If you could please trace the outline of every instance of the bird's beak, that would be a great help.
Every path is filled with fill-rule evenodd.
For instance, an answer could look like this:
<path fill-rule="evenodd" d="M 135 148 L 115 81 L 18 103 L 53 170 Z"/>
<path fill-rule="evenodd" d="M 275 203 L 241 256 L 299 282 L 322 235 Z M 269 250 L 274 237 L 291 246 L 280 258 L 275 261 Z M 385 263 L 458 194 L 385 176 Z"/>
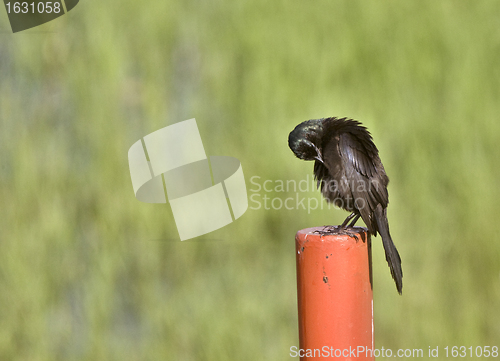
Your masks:
<path fill-rule="evenodd" d="M 324 163 L 321 152 L 317 146 L 313 144 L 314 147 L 317 153 L 316 157 L 314 158 L 317 160 L 324 164 Z"/>

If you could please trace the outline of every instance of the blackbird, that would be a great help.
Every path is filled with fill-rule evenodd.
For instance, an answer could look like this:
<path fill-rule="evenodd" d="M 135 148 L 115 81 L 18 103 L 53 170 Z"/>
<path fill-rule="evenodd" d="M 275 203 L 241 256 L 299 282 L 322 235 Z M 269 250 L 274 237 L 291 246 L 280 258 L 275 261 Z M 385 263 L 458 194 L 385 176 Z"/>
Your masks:
<path fill-rule="evenodd" d="M 393 242 L 390 234 L 387 216 L 388 196 L 387 187 L 389 180 L 378 154 L 378 150 L 368 130 L 358 121 L 346 118 L 328 118 L 308 120 L 296 126 L 289 136 L 288 142 L 291 149 L 298 158 L 305 160 L 315 160 L 314 173 L 318 186 L 326 200 L 333 203 L 338 207 L 351 212 L 340 227 L 334 227 L 332 231 L 349 234 L 349 228 L 354 226 L 357 220 L 361 217 L 371 234 L 376 236 L 378 231 L 381 235 L 387 261 L 398 292 L 402 294 L 402 272 L 400 256 Z"/>

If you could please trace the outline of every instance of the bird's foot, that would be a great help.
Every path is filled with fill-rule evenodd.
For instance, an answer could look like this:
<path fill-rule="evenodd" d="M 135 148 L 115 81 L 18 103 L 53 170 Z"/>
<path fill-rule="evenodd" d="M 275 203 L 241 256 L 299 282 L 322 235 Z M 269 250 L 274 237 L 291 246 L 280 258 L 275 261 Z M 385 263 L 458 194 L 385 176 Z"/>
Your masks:
<path fill-rule="evenodd" d="M 358 235 L 358 234 L 352 227 L 332 226 L 323 226 L 325 227 L 321 230 L 317 230 L 313 232 L 322 236 L 331 235 L 335 234 L 336 235 L 347 235 L 354 238 L 355 238 L 357 242 L 359 240 Z"/>
<path fill-rule="evenodd" d="M 338 231 L 338 234 L 342 235 L 346 235 L 355 238 L 356 242 L 359 241 L 358 235 L 360 235 L 352 228 L 354 227 L 340 227 Z"/>
<path fill-rule="evenodd" d="M 321 235 L 336 234 L 337 230 L 339 227 L 340 226 L 326 225 L 325 225 L 322 230 L 317 230 L 313 232 Z"/>

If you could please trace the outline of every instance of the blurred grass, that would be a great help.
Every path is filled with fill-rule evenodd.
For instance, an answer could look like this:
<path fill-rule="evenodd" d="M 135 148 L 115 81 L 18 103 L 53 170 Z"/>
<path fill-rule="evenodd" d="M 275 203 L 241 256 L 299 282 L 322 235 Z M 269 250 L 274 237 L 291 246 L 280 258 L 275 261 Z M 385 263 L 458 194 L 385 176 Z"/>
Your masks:
<path fill-rule="evenodd" d="M 398 297 L 387 267 L 379 238 L 374 241 L 374 280 L 376 347 L 394 348 L 497 345 L 500 335 L 500 245 L 495 224 L 500 213 L 498 183 L 500 177 L 499 114 L 500 5 L 496 2 L 421 1 L 417 3 L 341 1 L 308 3 L 272 2 L 134 2 L 130 0 L 101 2 L 87 0 L 65 16 L 33 30 L 11 35 L 5 12 L 0 15 L 0 231 L 0 360 L 288 360 L 290 347 L 298 344 L 296 315 L 294 234 L 300 228 L 342 222 L 345 212 L 330 210 L 250 210 L 240 219 L 219 231 L 180 244 L 169 206 L 138 203 L 132 194 L 126 151 L 138 138 L 174 122 L 196 117 L 208 155 L 231 155 L 241 160 L 249 189 L 253 175 L 272 180 L 305 179 L 313 164 L 296 160 L 287 147 L 287 133 L 303 120 L 334 115 L 358 118 L 372 131 L 391 181 L 389 216 L 393 237 L 403 258 L 404 294 Z M 269 198 L 295 197 L 294 193 L 269 192 Z M 319 193 L 311 191 L 304 196 L 320 198 Z"/>

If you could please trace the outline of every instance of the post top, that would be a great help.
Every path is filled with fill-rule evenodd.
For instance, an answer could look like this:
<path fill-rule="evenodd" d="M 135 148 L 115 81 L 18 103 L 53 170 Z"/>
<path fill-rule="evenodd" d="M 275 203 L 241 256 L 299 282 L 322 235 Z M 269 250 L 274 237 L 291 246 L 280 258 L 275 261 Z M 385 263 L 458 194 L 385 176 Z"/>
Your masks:
<path fill-rule="evenodd" d="M 328 241 L 337 241 L 344 242 L 349 240 L 358 241 L 360 240 L 364 242 L 369 234 L 368 229 L 364 227 L 350 227 L 340 231 L 339 226 L 322 226 L 316 227 L 306 228 L 298 231 L 296 235 L 296 241 L 319 241 L 323 242 Z"/>

